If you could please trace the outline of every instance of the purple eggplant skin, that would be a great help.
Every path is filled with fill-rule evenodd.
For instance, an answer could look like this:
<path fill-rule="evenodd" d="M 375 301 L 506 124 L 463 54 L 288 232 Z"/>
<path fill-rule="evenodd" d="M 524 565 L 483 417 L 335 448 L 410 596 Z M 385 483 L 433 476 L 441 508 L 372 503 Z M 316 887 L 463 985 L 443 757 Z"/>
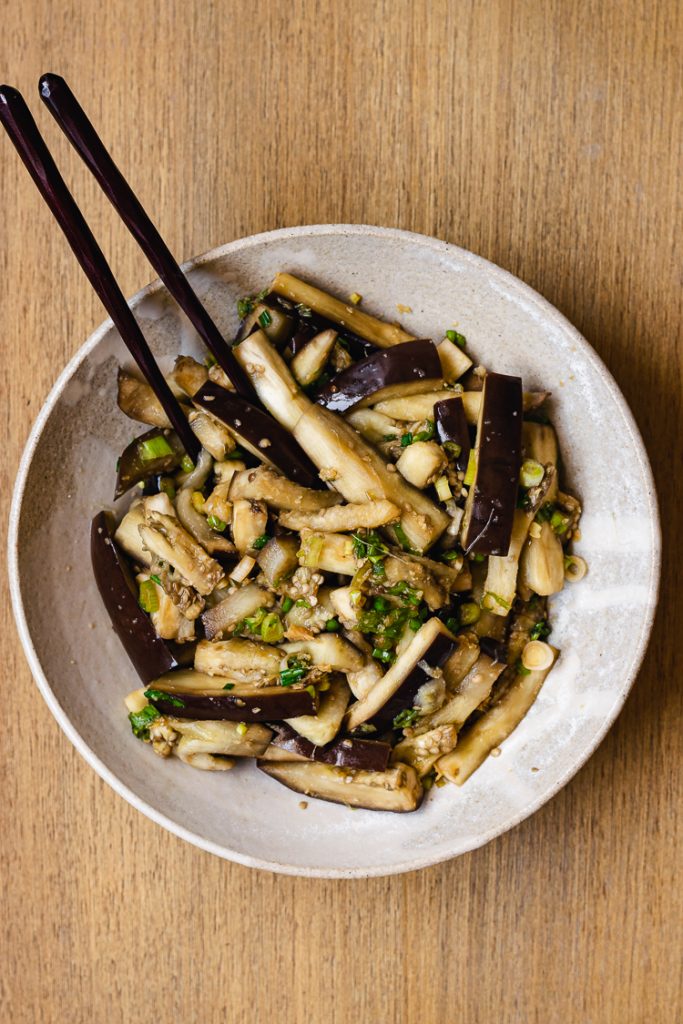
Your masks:
<path fill-rule="evenodd" d="M 257 451 L 263 451 L 263 457 L 290 479 L 309 488 L 324 489 L 325 485 L 320 479 L 316 468 L 289 433 L 269 415 L 244 399 L 211 381 L 207 381 L 193 397 L 193 402 L 208 412 L 227 427 L 234 434 Z"/>
<path fill-rule="evenodd" d="M 477 434 L 478 445 L 476 475 L 468 501 L 470 508 L 469 519 L 466 512 L 466 527 L 462 543 L 466 551 L 486 555 L 508 555 L 518 492 L 522 445 L 523 396 L 521 378 L 489 372 L 485 379 L 480 417 Z"/>
<path fill-rule="evenodd" d="M 416 340 L 378 351 L 335 376 L 317 395 L 316 401 L 332 411 L 342 413 L 350 409 L 360 401 L 385 388 L 415 381 L 430 380 L 439 381 L 442 376 L 442 369 L 436 348 L 430 340 Z"/>
<path fill-rule="evenodd" d="M 508 653 L 508 646 L 506 642 L 488 636 L 484 636 L 479 638 L 480 651 L 496 662 L 503 663 L 507 663 Z"/>
<path fill-rule="evenodd" d="M 114 499 L 120 497 L 136 484 L 153 476 L 166 474 L 174 470 L 181 462 L 184 454 L 184 450 L 176 434 L 167 428 L 153 428 L 135 438 L 125 449 L 117 462 L 117 478 Z M 156 437 L 164 437 L 173 450 L 172 454 L 149 460 L 143 460 L 140 456 L 140 443 Z"/>
<path fill-rule="evenodd" d="M 148 683 L 191 660 L 194 652 L 194 644 L 177 644 L 158 637 L 150 619 L 138 605 L 138 589 L 126 559 L 113 540 L 113 525 L 111 517 L 106 512 L 100 512 L 93 518 L 91 526 L 91 558 L 95 581 L 115 631 L 142 681 Z"/>
<path fill-rule="evenodd" d="M 314 715 L 317 711 L 317 699 L 306 689 L 296 689 L 277 686 L 264 688 L 256 691 L 240 692 L 236 683 L 236 693 L 231 691 L 219 694 L 172 693 L 166 698 L 155 696 L 149 701 L 160 713 L 176 717 L 197 720 L 217 720 L 255 722 L 268 722 L 304 715 Z M 182 707 L 178 706 L 178 701 L 182 701 Z"/>
<path fill-rule="evenodd" d="M 469 426 L 466 419 L 462 399 L 455 397 L 435 403 L 434 407 L 435 429 L 438 442 L 442 445 L 446 442 L 456 443 L 461 449 L 461 454 L 453 461 L 457 470 L 464 473 L 467 468 L 471 444 Z"/>
<path fill-rule="evenodd" d="M 423 685 L 431 678 L 423 669 L 416 665 L 392 696 L 372 718 L 366 723 L 375 727 L 379 732 L 392 728 L 395 717 L 402 712 L 412 707 L 418 690 Z M 440 632 L 435 638 L 422 660 L 433 668 L 439 668 L 445 663 L 455 648 L 458 642 Z"/>
<path fill-rule="evenodd" d="M 335 740 L 324 746 L 317 746 L 301 736 L 285 722 L 273 724 L 275 733 L 270 745 L 302 756 L 308 760 L 314 760 L 335 766 L 374 771 L 383 771 L 387 768 L 391 752 L 391 745 L 385 742 L 347 737 Z"/>

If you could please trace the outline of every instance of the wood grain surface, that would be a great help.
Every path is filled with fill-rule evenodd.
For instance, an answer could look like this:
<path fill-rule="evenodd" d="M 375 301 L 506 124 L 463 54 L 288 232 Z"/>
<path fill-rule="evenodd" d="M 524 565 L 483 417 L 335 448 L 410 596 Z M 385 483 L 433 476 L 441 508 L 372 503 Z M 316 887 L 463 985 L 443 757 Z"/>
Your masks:
<path fill-rule="evenodd" d="M 562 792 L 531 819 L 484 849 L 422 873 L 370 881 L 309 881 L 260 873 L 218 860 L 167 834 L 119 799 L 74 752 L 36 692 L 16 638 L 5 580 L 2 584 L 3 691 L 0 964 L 1 1024 L 200 1022 L 304 1024 L 672 1024 L 682 1020 L 680 961 L 681 891 L 681 685 L 676 665 L 681 643 L 681 253 L 683 7 L 674 0 L 364 0 L 222 0 L 24 1 L 3 5 L 0 74 L 25 92 L 128 295 L 150 279 L 150 269 L 45 110 L 38 109 L 37 76 L 48 69 L 67 76 L 177 254 L 185 258 L 231 238 L 285 225 L 344 221 L 394 225 L 457 242 L 517 273 L 563 311 L 588 338 L 615 374 L 641 427 L 657 475 L 666 544 L 660 609 L 649 653 L 625 710 L 592 760 Z M 0 467 L 3 532 L 19 455 L 32 423 L 58 372 L 104 315 L 8 142 L 0 138 L 0 301 L 3 457 Z"/>

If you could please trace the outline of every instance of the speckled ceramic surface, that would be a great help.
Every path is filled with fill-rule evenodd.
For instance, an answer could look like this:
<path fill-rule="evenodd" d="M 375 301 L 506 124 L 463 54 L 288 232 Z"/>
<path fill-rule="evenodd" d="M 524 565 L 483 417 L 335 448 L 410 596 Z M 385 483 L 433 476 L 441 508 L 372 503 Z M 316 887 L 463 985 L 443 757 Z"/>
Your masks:
<path fill-rule="evenodd" d="M 552 601 L 553 641 L 563 652 L 529 715 L 503 746 L 461 789 L 452 785 L 431 792 L 419 812 L 407 815 L 375 814 L 310 800 L 307 810 L 299 809 L 299 797 L 246 764 L 228 773 L 202 773 L 175 761 L 161 761 L 131 734 L 121 698 L 139 683 L 110 627 L 92 579 L 88 545 L 88 524 L 95 511 L 112 503 L 115 458 L 136 429 L 116 408 L 116 369 L 128 355 L 109 321 L 97 330 L 62 373 L 33 428 L 19 470 L 11 513 L 9 564 L 14 609 L 22 642 L 39 688 L 64 731 L 99 774 L 136 807 L 178 835 L 214 853 L 252 866 L 310 876 L 345 877 L 389 874 L 433 864 L 477 847 L 529 816 L 567 782 L 596 747 L 621 708 L 644 653 L 656 604 L 660 541 L 656 501 L 650 469 L 638 431 L 617 386 L 591 348 L 555 309 L 514 277 L 466 251 L 426 237 L 388 229 L 338 225 L 286 229 L 231 243 L 187 265 L 197 290 L 228 337 L 236 327 L 235 298 L 261 288 L 280 268 L 312 279 L 342 296 L 358 290 L 368 311 L 395 319 L 398 303 L 413 309 L 399 320 L 418 337 L 436 337 L 452 324 L 468 337 L 470 351 L 492 369 L 523 375 L 526 388 L 550 388 L 552 415 L 559 434 L 568 485 L 583 501 L 582 538 L 576 549 L 589 563 L 589 575 Z M 131 301 L 151 346 L 169 365 L 175 353 L 198 351 L 194 332 L 157 282 Z"/>

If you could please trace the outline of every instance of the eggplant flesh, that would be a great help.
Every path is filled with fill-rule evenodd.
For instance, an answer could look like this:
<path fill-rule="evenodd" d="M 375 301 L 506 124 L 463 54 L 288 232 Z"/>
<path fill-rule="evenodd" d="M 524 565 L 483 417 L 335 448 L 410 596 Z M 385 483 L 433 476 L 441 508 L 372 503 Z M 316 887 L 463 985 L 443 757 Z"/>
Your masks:
<path fill-rule="evenodd" d="M 319 489 L 324 486 L 318 476 L 316 468 L 289 433 L 269 415 L 244 399 L 208 380 L 193 397 L 195 405 L 207 411 L 217 420 L 226 426 L 245 448 L 258 458 L 279 470 L 292 480 L 306 487 Z"/>
<path fill-rule="evenodd" d="M 426 669 L 439 671 L 458 645 L 456 639 L 437 618 L 431 618 L 415 633 L 411 643 L 370 691 L 367 696 L 353 705 L 347 715 L 346 728 L 350 732 L 367 722 L 379 730 L 391 728 L 396 715 L 412 706 L 418 690 L 433 677 Z"/>
<path fill-rule="evenodd" d="M 219 720 L 253 722 L 268 722 L 304 715 L 315 715 L 318 704 L 317 699 L 306 689 L 289 688 L 274 686 L 256 690 L 228 691 L 218 694 L 184 694 L 180 697 L 172 694 L 150 697 L 150 703 L 163 715 L 200 720 Z"/>
<path fill-rule="evenodd" d="M 349 806 L 381 811 L 408 812 L 419 809 L 424 793 L 419 778 L 412 767 L 400 764 L 383 772 L 365 771 L 333 766 L 314 761 L 296 761 L 284 762 L 258 761 L 258 767 L 265 773 L 297 793 Z"/>
<path fill-rule="evenodd" d="M 397 386 L 408 387 L 414 385 L 424 390 L 426 382 L 432 382 L 435 390 L 441 379 L 441 364 L 435 347 L 430 340 L 417 340 L 404 343 L 398 347 L 381 350 L 337 375 L 317 396 L 316 401 L 332 411 L 343 413 L 362 401 L 378 402 Z M 412 393 L 403 389 L 402 394 Z"/>
<path fill-rule="evenodd" d="M 368 771 L 383 771 L 387 768 L 391 752 L 391 744 L 381 741 L 360 739 L 352 737 L 344 737 L 322 746 L 317 745 L 300 735 L 285 722 L 274 724 L 275 733 L 271 742 L 271 746 L 287 752 L 296 754 L 307 760 L 312 760 L 340 767 L 360 769 Z M 272 758 L 277 761 L 277 750 Z"/>
<path fill-rule="evenodd" d="M 459 396 L 437 402 L 434 406 L 434 415 L 435 429 L 438 441 L 443 446 L 449 444 L 458 444 L 461 453 L 453 459 L 457 471 L 465 473 L 467 467 L 471 445 L 469 428 L 462 400 Z"/>
<path fill-rule="evenodd" d="M 179 645 L 159 638 L 148 615 L 141 610 L 138 601 L 138 589 L 126 560 L 114 541 L 111 520 L 105 512 L 100 512 L 91 522 L 91 560 L 96 583 L 114 630 L 143 682 L 148 682 L 190 660 L 194 652 L 194 644 Z"/>
<path fill-rule="evenodd" d="M 507 555 L 511 539 L 518 492 L 521 457 L 523 403 L 521 378 L 489 372 L 484 382 L 475 453 L 476 459 L 475 478 L 468 495 L 463 523 L 463 545 L 468 552 L 487 555 Z"/>

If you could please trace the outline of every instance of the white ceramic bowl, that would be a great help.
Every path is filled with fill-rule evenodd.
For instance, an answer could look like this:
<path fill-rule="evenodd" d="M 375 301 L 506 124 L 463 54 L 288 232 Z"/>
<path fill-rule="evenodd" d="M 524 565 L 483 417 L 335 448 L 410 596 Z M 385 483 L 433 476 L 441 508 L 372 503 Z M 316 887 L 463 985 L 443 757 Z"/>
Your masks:
<path fill-rule="evenodd" d="M 190 262 L 185 269 L 227 337 L 236 329 L 235 298 L 260 289 L 281 268 L 311 279 L 341 295 L 360 291 L 366 309 L 393 319 L 399 304 L 412 308 L 399 319 L 418 337 L 436 337 L 453 324 L 466 335 L 471 352 L 492 369 L 523 375 L 526 387 L 552 389 L 552 415 L 560 435 L 567 482 L 585 505 L 577 551 L 586 558 L 590 571 L 582 583 L 568 586 L 552 605 L 553 641 L 563 653 L 527 717 L 503 746 L 462 788 L 449 785 L 432 791 L 419 813 L 404 815 L 378 814 L 310 800 L 307 810 L 299 809 L 299 797 L 247 764 L 227 773 L 202 773 L 173 760 L 161 761 L 131 734 L 121 698 L 139 683 L 109 624 L 94 584 L 89 560 L 88 527 L 93 513 L 112 502 L 115 458 L 136 429 L 116 408 L 116 369 L 128 356 L 109 320 L 94 333 L 61 374 L 35 423 L 21 462 L 11 511 L 9 565 L 13 605 L 21 639 L 36 682 L 60 725 L 82 755 L 117 792 L 159 824 L 204 849 L 243 864 L 288 873 L 324 877 L 363 877 L 418 869 L 476 848 L 528 817 L 564 785 L 593 752 L 619 712 L 643 657 L 656 607 L 661 541 L 651 470 L 636 425 L 615 382 L 588 344 L 557 310 L 513 276 L 467 251 L 421 235 L 366 226 L 332 225 L 279 230 L 230 243 Z M 166 359 L 198 348 L 194 334 L 158 282 L 140 291 L 131 303 L 156 354 Z"/>

